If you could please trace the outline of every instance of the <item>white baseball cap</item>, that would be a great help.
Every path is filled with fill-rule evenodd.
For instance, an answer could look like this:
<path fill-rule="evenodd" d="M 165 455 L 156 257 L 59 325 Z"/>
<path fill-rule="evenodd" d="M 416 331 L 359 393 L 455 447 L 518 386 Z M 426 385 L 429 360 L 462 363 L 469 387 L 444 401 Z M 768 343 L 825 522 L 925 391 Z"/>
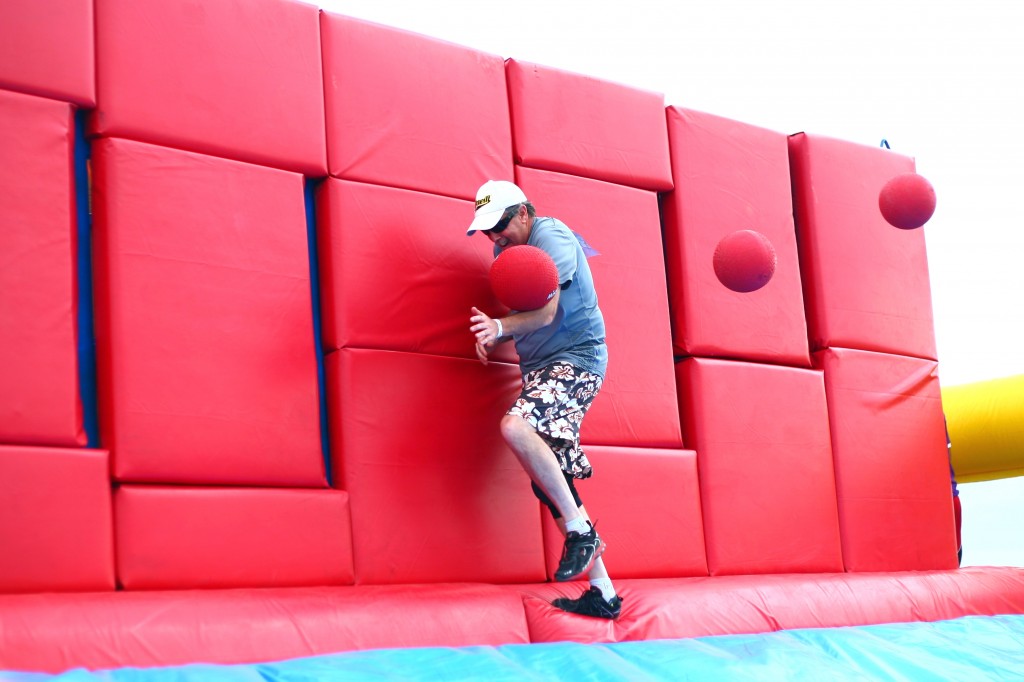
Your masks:
<path fill-rule="evenodd" d="M 522 190 L 512 182 L 497 180 L 492 180 L 484 183 L 479 189 L 476 195 L 474 219 L 467 231 L 467 235 L 471 235 L 475 232 L 490 230 L 496 225 L 507 208 L 528 201 Z"/>

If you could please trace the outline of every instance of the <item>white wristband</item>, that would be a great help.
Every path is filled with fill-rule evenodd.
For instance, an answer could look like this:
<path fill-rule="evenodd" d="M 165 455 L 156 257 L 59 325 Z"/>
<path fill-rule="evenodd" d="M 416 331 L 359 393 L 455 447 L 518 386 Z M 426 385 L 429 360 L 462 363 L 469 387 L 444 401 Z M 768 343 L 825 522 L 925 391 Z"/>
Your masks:
<path fill-rule="evenodd" d="M 493 321 L 496 323 L 497 328 L 497 332 L 495 337 L 495 341 L 503 336 L 503 327 L 500 319 L 495 318 Z"/>

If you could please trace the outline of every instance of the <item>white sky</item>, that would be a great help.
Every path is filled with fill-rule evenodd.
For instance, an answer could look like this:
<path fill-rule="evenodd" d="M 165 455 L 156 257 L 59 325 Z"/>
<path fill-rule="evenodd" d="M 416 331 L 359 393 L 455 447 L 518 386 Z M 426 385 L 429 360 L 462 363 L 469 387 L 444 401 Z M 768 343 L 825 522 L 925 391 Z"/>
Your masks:
<path fill-rule="evenodd" d="M 1024 245 L 1024 220 L 1017 200 L 1024 191 L 1024 7 L 1018 0 L 774 0 L 634 0 L 617 4 L 579 0 L 468 0 L 441 2 L 418 0 L 307 0 L 326 10 L 413 31 L 484 51 L 663 93 L 667 102 L 787 133 L 807 131 L 876 147 L 884 137 L 894 151 L 916 158 L 918 171 L 934 185 L 938 197 L 936 213 L 925 227 L 941 380 L 943 387 L 1024 373 L 1024 283 L 1020 280 Z M 964 565 L 1024 565 L 1024 478 L 960 485 L 964 514 Z"/>

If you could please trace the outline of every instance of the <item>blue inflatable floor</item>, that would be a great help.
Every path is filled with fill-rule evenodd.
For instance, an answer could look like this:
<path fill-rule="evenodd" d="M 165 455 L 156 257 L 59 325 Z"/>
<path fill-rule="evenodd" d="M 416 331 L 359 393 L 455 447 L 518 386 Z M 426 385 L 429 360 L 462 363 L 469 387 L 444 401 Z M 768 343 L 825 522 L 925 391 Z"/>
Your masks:
<path fill-rule="evenodd" d="M 488 682 L 520 682 L 524 680 L 579 682 L 589 681 L 660 682 L 687 680 L 881 680 L 1024 680 L 1024 615 L 988 617 L 969 617 L 939 622 L 786 631 L 766 634 L 587 645 L 567 643 L 455 648 L 392 649 L 354 652 L 251 665 L 213 665 L 199 664 L 162 668 L 127 668 L 105 671 L 73 670 L 57 676 L 34 673 L 0 673 L 0 679 L 16 682 L 199 682 L 311 682 L 324 680 L 433 682 L 439 680 L 484 680 Z"/>

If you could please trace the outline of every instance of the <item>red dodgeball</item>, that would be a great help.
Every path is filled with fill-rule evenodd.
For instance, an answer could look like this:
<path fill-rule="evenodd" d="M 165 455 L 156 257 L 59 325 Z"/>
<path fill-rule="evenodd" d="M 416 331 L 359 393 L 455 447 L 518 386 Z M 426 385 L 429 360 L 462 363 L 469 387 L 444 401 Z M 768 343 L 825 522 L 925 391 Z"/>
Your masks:
<path fill-rule="evenodd" d="M 931 218 L 936 206 L 936 195 L 934 189 L 927 179 L 913 172 L 909 172 L 895 176 L 884 185 L 879 195 L 879 209 L 887 222 L 900 229 L 914 229 L 922 226 Z"/>
<path fill-rule="evenodd" d="M 765 286 L 774 274 L 777 261 L 776 253 L 770 241 L 761 233 L 751 230 L 741 230 L 732 233 L 723 238 L 716 247 L 713 257 L 713 265 L 716 275 L 721 283 L 731 290 L 742 293 L 752 292 Z"/>
<path fill-rule="evenodd" d="M 540 248 L 529 245 L 518 245 L 504 249 L 492 263 L 489 274 L 490 283 L 493 291 L 498 300 L 510 309 L 518 311 L 530 311 L 543 307 L 550 299 L 558 287 L 558 274 L 556 265 L 550 256 Z"/>

